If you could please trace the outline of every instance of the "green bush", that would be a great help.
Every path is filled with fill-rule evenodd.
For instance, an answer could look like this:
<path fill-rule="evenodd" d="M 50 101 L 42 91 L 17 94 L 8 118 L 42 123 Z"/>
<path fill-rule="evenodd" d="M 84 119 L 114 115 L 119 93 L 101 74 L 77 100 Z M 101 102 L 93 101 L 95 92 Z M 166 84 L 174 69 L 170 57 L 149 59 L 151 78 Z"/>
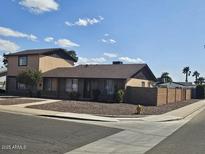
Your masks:
<path fill-rule="evenodd" d="M 99 89 L 96 89 L 92 91 L 93 95 L 93 99 L 95 100 L 98 100 L 101 93 Z"/>
<path fill-rule="evenodd" d="M 196 98 L 199 99 L 204 99 L 205 97 L 205 85 L 197 85 L 196 90 Z"/>
<path fill-rule="evenodd" d="M 115 101 L 119 103 L 122 103 L 124 99 L 124 90 L 120 89 L 116 91 L 115 96 Z"/>
<path fill-rule="evenodd" d="M 69 97 L 71 100 L 75 100 L 79 99 L 80 95 L 78 92 L 73 92 L 75 91 L 69 93 Z"/>

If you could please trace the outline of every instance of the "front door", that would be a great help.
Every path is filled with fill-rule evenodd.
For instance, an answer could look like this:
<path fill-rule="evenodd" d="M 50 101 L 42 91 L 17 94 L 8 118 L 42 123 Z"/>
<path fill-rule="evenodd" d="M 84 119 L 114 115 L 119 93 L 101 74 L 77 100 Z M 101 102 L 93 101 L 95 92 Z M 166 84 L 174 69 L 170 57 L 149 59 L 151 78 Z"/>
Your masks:
<path fill-rule="evenodd" d="M 91 80 L 84 80 L 84 98 L 91 98 Z"/>

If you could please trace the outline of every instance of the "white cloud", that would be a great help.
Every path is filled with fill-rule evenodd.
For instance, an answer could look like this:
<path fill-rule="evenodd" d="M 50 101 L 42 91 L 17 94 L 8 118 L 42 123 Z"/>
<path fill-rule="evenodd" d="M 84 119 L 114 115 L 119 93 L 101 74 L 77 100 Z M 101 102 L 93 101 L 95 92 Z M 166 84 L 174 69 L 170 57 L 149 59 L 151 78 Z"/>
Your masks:
<path fill-rule="evenodd" d="M 110 44 L 114 44 L 118 42 L 117 41 L 113 39 L 102 39 L 100 40 L 104 43 Z"/>
<path fill-rule="evenodd" d="M 68 26 L 73 26 L 73 24 L 68 21 L 65 21 L 65 24 Z"/>
<path fill-rule="evenodd" d="M 100 40 L 104 43 L 107 43 L 107 40 L 103 39 Z"/>
<path fill-rule="evenodd" d="M 107 33 L 105 33 L 104 36 L 107 37 L 110 35 Z"/>
<path fill-rule="evenodd" d="M 123 61 L 127 63 L 145 63 L 142 59 L 138 58 L 137 59 L 126 57 L 119 57 L 119 60 Z"/>
<path fill-rule="evenodd" d="M 26 38 L 30 40 L 35 41 L 37 40 L 37 37 L 35 35 L 31 34 L 27 34 L 13 30 L 9 28 L 5 27 L 0 27 L 0 35 L 2 36 L 13 37 Z"/>
<path fill-rule="evenodd" d="M 21 5 L 27 8 L 27 10 L 28 8 L 30 12 L 34 13 L 39 14 L 44 12 L 57 11 L 59 7 L 59 4 L 54 0 L 22 0 L 18 3 Z"/>
<path fill-rule="evenodd" d="M 52 37 L 47 37 L 43 39 L 45 40 L 43 41 L 47 42 L 51 42 L 55 39 Z"/>
<path fill-rule="evenodd" d="M 75 43 L 70 40 L 66 39 L 60 39 L 56 41 L 55 40 L 55 44 L 61 47 L 69 47 L 67 48 L 72 47 L 77 47 L 81 46 Z"/>
<path fill-rule="evenodd" d="M 117 42 L 113 39 L 109 39 L 109 41 L 112 45 L 113 44 Z"/>
<path fill-rule="evenodd" d="M 79 18 L 78 21 L 73 22 L 75 23 L 68 22 L 70 21 L 65 21 L 65 24 L 68 26 L 84 26 L 93 25 L 99 23 L 103 20 L 104 20 L 104 18 L 100 16 L 97 18 Z"/>
<path fill-rule="evenodd" d="M 20 47 L 16 44 L 15 43 L 8 40 L 6 40 L 0 39 L 0 50 L 4 51 L 5 52 L 16 52 Z"/>
<path fill-rule="evenodd" d="M 106 53 L 108 52 L 104 53 L 104 57 L 105 56 L 109 58 L 116 58 L 117 56 L 117 54 L 115 53 Z"/>
<path fill-rule="evenodd" d="M 104 57 L 94 58 L 79 57 L 77 64 L 77 65 L 84 64 L 101 64 L 106 62 L 106 59 Z"/>

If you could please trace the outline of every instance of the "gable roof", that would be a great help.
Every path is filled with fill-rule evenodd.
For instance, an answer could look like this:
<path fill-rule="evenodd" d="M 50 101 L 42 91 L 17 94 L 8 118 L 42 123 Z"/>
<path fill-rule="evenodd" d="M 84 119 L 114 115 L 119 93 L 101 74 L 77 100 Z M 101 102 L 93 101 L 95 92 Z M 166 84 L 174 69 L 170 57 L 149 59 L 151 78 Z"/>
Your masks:
<path fill-rule="evenodd" d="M 71 60 L 75 62 L 77 62 L 77 59 L 76 59 L 70 55 L 70 52 L 72 51 L 67 51 L 66 49 L 60 48 L 48 48 L 44 49 L 34 49 L 26 50 L 14 53 L 7 54 L 6 56 L 16 56 L 31 55 L 45 55 L 56 54 L 63 58 Z"/>
<path fill-rule="evenodd" d="M 98 78 L 117 79 L 125 79 L 133 77 L 133 75 L 134 75 L 139 72 L 144 68 L 150 68 L 145 64 L 105 64 L 101 65 L 80 65 L 75 67 L 65 68 L 57 68 L 53 70 L 43 73 L 43 77 L 58 77 L 77 78 Z M 148 71 L 154 81 L 156 80 L 156 78 L 153 73 L 149 70 Z"/>

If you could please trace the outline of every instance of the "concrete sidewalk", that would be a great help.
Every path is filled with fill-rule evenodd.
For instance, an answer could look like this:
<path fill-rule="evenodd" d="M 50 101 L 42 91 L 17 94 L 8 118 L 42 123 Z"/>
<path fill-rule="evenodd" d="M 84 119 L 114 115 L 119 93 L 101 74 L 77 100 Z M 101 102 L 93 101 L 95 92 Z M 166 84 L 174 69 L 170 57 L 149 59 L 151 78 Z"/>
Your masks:
<path fill-rule="evenodd" d="M 140 121 L 147 121 L 160 122 L 173 121 L 177 120 L 181 120 L 185 118 L 195 112 L 201 109 L 204 109 L 205 107 L 205 100 L 201 100 L 199 101 L 194 103 L 183 107 L 166 113 L 165 114 L 157 115 L 152 115 L 139 118 L 117 118 L 118 120 L 123 121 L 128 120 L 128 121 L 130 120 L 135 121 L 133 120 Z"/>

